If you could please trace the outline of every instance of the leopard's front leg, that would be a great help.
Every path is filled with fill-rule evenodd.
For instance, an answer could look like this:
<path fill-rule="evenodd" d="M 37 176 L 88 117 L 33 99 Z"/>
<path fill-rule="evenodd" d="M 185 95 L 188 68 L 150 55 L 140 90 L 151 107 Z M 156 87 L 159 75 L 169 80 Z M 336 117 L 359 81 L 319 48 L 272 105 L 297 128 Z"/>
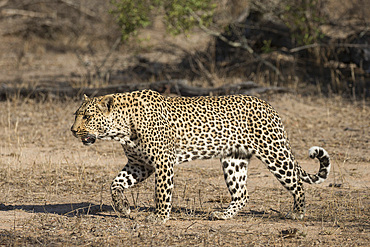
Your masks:
<path fill-rule="evenodd" d="M 160 162 L 156 167 L 155 176 L 155 198 L 156 206 L 155 213 L 147 218 L 148 221 L 163 223 L 165 223 L 169 218 L 172 206 L 171 204 L 173 187 L 173 163 L 169 162 L 169 163 Z"/>
<path fill-rule="evenodd" d="M 128 157 L 128 162 L 126 165 L 118 175 L 113 181 L 111 185 L 111 193 L 113 204 L 115 211 L 124 215 L 127 216 L 130 214 L 130 207 L 128 202 L 124 194 L 124 190 L 131 187 L 147 178 L 154 172 L 154 168 L 151 167 L 132 157 Z"/>

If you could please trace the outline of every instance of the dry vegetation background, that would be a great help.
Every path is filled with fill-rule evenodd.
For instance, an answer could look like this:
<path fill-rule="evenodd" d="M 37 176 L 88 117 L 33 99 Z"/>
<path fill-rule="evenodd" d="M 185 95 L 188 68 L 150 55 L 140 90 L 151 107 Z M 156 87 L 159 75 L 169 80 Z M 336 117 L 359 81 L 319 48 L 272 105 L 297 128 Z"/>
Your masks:
<path fill-rule="evenodd" d="M 118 217 L 112 209 L 109 188 L 110 183 L 124 165 L 125 157 L 118 143 L 100 141 L 90 147 L 85 147 L 71 135 L 69 129 L 74 119 L 73 114 L 81 102 L 77 98 L 59 98 L 52 94 L 37 98 L 10 94 L 0 102 L 0 245 L 11 246 L 78 246 L 252 246 L 367 246 L 370 241 L 369 146 L 370 115 L 367 94 L 369 76 L 358 67 L 339 63 L 331 71 L 339 84 L 348 77 L 339 69 L 344 66 L 353 72 L 352 80 L 362 86 L 360 92 L 340 90 L 336 93 L 331 93 L 335 89 L 304 81 L 306 77 L 291 73 L 292 69 L 286 71 L 287 84 L 280 82 L 272 72 L 252 64 L 221 66 L 207 56 L 214 41 L 199 29 L 194 35 L 173 37 L 165 34 L 160 19 L 134 39 L 114 47 L 120 32 L 107 11 L 110 7 L 106 1 L 41 1 L 1 0 L 0 8 L 0 89 L 19 88 L 62 88 L 99 87 L 121 83 L 137 83 L 186 78 L 194 86 L 211 87 L 251 80 L 265 86 L 287 86 L 291 93 L 259 95 L 269 101 L 281 114 L 297 159 L 307 171 L 316 172 L 319 163 L 308 159 L 307 149 L 314 145 L 322 146 L 329 152 L 334 167 L 327 181 L 320 185 L 306 185 L 307 214 L 303 221 L 286 220 L 283 216 L 291 209 L 292 198 L 258 159 L 252 159 L 249 170 L 248 187 L 251 199 L 239 215 L 229 221 L 210 221 L 208 217 L 210 212 L 227 206 L 230 199 L 223 178 L 221 166 L 217 160 L 186 163 L 175 167 L 175 190 L 171 219 L 164 225 L 152 225 L 143 220 L 154 210 L 153 177 L 126 193 L 133 210 L 131 219 Z M 332 20 L 343 19 L 337 26 L 341 31 L 333 31 L 338 36 L 367 24 L 366 1 L 329 1 L 327 5 L 334 9 Z M 227 72 L 242 70 L 249 66 L 256 69 L 254 73 L 242 74 Z M 266 59 L 280 57 L 280 52 L 266 54 Z"/>

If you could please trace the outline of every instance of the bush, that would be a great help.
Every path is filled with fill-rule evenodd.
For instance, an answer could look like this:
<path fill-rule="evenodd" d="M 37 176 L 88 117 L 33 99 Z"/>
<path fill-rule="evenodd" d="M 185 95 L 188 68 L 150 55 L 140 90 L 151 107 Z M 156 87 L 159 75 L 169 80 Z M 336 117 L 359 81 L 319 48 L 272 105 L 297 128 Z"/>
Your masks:
<path fill-rule="evenodd" d="M 324 36 L 320 29 L 320 25 L 326 22 L 326 18 L 322 11 L 321 0 L 287 0 L 283 3 L 285 4 L 283 12 L 281 18 L 291 31 L 293 41 L 298 45 L 307 45 L 320 42 L 320 41 Z"/>
<path fill-rule="evenodd" d="M 140 28 L 143 28 L 151 24 L 154 17 L 162 14 L 168 31 L 174 35 L 188 31 L 197 25 L 198 21 L 192 16 L 195 12 L 201 20 L 203 25 L 207 25 L 211 22 L 216 4 L 212 4 L 212 0 L 188 0 L 186 1 L 178 0 L 112 0 L 111 2 L 115 8 L 111 10 L 111 14 L 116 15 L 116 20 L 122 31 L 122 39 L 125 40 L 131 35 L 135 35 Z"/>

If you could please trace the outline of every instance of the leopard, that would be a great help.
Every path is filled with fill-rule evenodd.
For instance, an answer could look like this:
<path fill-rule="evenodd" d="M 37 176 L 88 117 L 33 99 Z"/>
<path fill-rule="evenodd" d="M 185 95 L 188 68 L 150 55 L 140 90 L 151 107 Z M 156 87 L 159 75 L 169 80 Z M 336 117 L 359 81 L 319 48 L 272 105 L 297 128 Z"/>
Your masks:
<path fill-rule="evenodd" d="M 293 154 L 290 143 L 280 117 L 276 110 L 267 102 L 257 97 L 244 95 L 204 96 L 185 97 L 181 96 L 164 96 L 154 90 L 146 90 L 111 94 L 89 98 L 85 95 L 80 106 L 75 113 L 75 120 L 71 128 L 73 135 L 81 140 L 84 145 L 92 145 L 97 140 L 114 140 L 122 145 L 127 161 L 123 168 L 113 180 L 110 187 L 113 209 L 119 214 L 129 217 L 131 211 L 129 202 L 125 199 L 124 192 L 155 174 L 154 198 L 155 196 L 155 210 L 146 219 L 156 222 L 165 222 L 169 219 L 172 208 L 171 203 L 174 185 L 174 166 L 186 162 L 194 160 L 215 159 L 220 161 L 227 188 L 232 198 L 226 209 L 215 211 L 209 215 L 211 220 L 224 220 L 232 218 L 245 206 L 249 199 L 247 188 L 247 170 L 252 156 L 257 157 L 278 180 L 293 196 L 294 203 L 286 218 L 299 220 L 305 216 L 305 196 L 303 183 L 318 184 L 326 180 L 329 174 L 331 163 L 327 151 L 321 147 L 314 146 L 309 149 L 309 157 L 318 159 L 320 165 L 317 174 L 307 173 L 298 163 Z"/>

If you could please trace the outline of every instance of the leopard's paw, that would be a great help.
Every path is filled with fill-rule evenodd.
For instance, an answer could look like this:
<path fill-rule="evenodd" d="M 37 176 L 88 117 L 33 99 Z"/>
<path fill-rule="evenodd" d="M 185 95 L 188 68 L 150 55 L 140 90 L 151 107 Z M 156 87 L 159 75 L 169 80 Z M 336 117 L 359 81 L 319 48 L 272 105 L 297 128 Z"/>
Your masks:
<path fill-rule="evenodd" d="M 218 211 L 214 211 L 216 212 L 211 213 L 210 218 L 212 220 L 225 220 L 229 218 L 224 212 Z"/>

